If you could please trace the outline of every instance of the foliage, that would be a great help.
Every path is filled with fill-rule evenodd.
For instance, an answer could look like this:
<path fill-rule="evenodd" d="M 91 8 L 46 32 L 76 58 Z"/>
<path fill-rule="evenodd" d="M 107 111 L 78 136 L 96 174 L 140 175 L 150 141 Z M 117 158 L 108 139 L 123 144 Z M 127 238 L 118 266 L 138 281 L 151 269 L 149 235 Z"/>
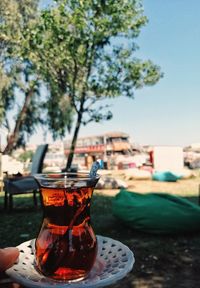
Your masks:
<path fill-rule="evenodd" d="M 27 151 L 25 151 L 18 156 L 19 161 L 24 162 L 28 161 L 26 160 L 31 160 L 33 156 L 34 152 L 33 154 L 33 151 L 29 150 Z"/>
<path fill-rule="evenodd" d="M 21 48 L 22 40 L 24 31 L 29 30 L 29 27 L 37 20 L 37 12 L 38 0 L 24 0 L 20 1 L 14 0 L 2 0 L 0 4 L 0 76 L 1 80 L 0 89 L 0 125 L 7 129 L 8 135 L 8 141 L 4 151 L 4 153 L 11 153 L 14 148 L 23 145 L 24 147 L 26 140 L 26 135 L 30 135 L 35 132 L 35 128 L 39 123 L 43 123 L 43 119 L 41 119 L 41 113 L 40 109 L 42 106 L 39 91 L 41 83 L 35 72 L 35 67 L 26 57 L 22 57 Z M 11 116 L 15 110 L 15 116 Z"/>
<path fill-rule="evenodd" d="M 46 83 L 49 90 L 49 97 L 46 104 L 48 111 L 48 125 L 54 136 L 64 136 L 66 126 L 70 129 L 76 114 L 76 120 L 70 152 L 68 159 L 67 168 L 71 166 L 74 151 L 80 127 L 83 123 L 85 125 L 92 121 L 99 122 L 103 120 L 108 120 L 112 118 L 112 114 L 108 107 L 103 100 L 110 98 L 122 96 L 133 98 L 135 90 L 143 87 L 147 85 L 153 85 L 159 80 L 162 75 L 158 66 L 154 65 L 150 60 L 143 61 L 135 57 L 135 51 L 137 47 L 135 39 L 139 34 L 142 27 L 147 23 L 147 19 L 143 14 L 143 9 L 139 0 L 120 0 L 116 1 L 112 0 L 57 0 L 53 6 L 42 11 L 40 19 L 32 29 L 24 32 L 24 56 L 29 50 L 29 59 L 37 68 L 37 72 Z"/>

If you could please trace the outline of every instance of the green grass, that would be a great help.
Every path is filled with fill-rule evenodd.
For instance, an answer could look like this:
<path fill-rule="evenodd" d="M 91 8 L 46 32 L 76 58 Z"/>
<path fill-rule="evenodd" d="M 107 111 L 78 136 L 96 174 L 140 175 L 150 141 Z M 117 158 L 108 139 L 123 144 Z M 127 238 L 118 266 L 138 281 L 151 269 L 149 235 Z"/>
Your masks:
<path fill-rule="evenodd" d="M 182 287 L 189 288 L 198 287 L 200 282 L 200 276 L 199 272 L 200 262 L 200 233 L 196 233 L 183 235 L 168 235 L 164 236 L 158 235 L 154 235 L 137 232 L 123 224 L 114 217 L 112 213 L 112 197 L 99 194 L 94 194 L 92 202 L 91 212 L 92 224 L 96 234 L 106 236 L 120 241 L 125 244 L 134 252 L 136 259 L 136 263 L 132 272 L 122 280 L 110 287 L 116 288 L 127 288 L 131 287 L 138 288 L 163 288 Z M 21 195 L 14 198 L 14 208 L 11 212 L 3 210 L 3 194 L 0 198 L 0 247 L 13 246 L 18 245 L 25 241 L 36 237 L 39 229 L 42 218 L 42 212 L 41 207 L 35 208 L 33 202 L 31 195 Z M 195 190 L 187 197 L 194 202 L 197 202 L 198 198 Z M 186 180 L 185 185 L 188 185 Z"/>
<path fill-rule="evenodd" d="M 35 237 L 40 225 L 42 215 L 41 208 L 37 209 L 33 206 L 32 195 L 26 195 L 20 196 L 22 195 L 14 197 L 14 209 L 11 211 L 7 211 L 3 209 L 3 202 L 4 200 L 2 195 L 0 198 L 1 215 L 0 236 L 0 247 L 13 246 L 19 245 L 22 242 Z"/>
<path fill-rule="evenodd" d="M 0 247 L 13 246 L 19 245 L 20 243 L 32 238 L 36 237 L 39 230 L 42 219 L 42 210 L 40 205 L 36 208 L 34 207 L 31 195 L 19 195 L 14 197 L 14 206 L 13 210 L 9 211 L 3 209 L 3 196 L 0 197 L 1 224 L 0 227 Z M 116 220 L 111 212 L 112 201 L 112 197 L 94 195 L 92 202 L 91 214 L 92 222 L 96 234 L 102 234 L 111 235 L 113 230 L 112 227 L 116 227 Z M 38 201 L 39 204 L 39 198 Z"/>

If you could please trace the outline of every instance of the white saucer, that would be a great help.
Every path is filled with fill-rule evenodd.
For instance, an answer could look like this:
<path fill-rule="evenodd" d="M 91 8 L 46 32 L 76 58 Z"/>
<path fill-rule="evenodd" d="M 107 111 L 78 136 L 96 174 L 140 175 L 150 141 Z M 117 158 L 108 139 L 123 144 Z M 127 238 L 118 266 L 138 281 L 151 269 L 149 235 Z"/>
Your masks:
<path fill-rule="evenodd" d="M 30 288 L 38 287 L 53 288 L 51 287 L 64 288 L 88 288 L 101 287 L 112 284 L 126 276 L 126 274 L 132 270 L 133 265 L 135 261 L 134 256 L 131 250 L 126 246 L 120 242 L 107 237 L 97 236 L 98 244 L 98 254 L 94 265 L 91 271 L 86 279 L 76 282 L 72 283 L 66 282 L 59 282 L 46 277 L 35 270 L 34 265 L 34 254 L 32 249 L 34 240 L 30 240 L 23 243 L 18 246 L 20 252 L 19 261 L 6 271 L 7 275 L 17 282 L 27 287 L 32 287 Z"/>

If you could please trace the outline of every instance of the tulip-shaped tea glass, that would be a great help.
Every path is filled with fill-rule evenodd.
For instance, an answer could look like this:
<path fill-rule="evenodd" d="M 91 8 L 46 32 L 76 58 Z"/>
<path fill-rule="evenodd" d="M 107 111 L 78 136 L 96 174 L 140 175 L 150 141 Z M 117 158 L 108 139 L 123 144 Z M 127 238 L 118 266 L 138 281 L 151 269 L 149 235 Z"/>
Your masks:
<path fill-rule="evenodd" d="M 43 207 L 43 219 L 40 231 L 36 239 L 35 246 L 35 264 L 37 269 L 44 275 L 57 280 L 76 281 L 83 279 L 87 276 L 95 261 L 97 253 L 97 242 L 95 234 L 91 226 L 90 219 L 90 207 L 93 190 L 100 176 L 90 177 L 89 173 L 57 173 L 55 174 L 37 174 L 34 178 L 39 182 L 41 196 Z"/>

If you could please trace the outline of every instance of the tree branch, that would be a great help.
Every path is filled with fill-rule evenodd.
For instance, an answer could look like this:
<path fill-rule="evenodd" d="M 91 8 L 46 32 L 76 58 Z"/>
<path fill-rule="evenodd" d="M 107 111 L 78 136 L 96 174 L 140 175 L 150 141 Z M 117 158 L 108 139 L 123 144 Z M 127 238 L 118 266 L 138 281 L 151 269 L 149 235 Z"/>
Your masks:
<path fill-rule="evenodd" d="M 3 154 L 10 154 L 13 149 L 13 148 L 16 143 L 18 135 L 20 131 L 20 128 L 22 124 L 27 111 L 29 105 L 31 101 L 31 99 L 33 95 L 35 87 L 34 86 L 27 92 L 26 93 L 24 103 L 22 108 L 17 118 L 15 126 L 13 131 L 8 137 L 7 145 L 6 146 L 3 152 Z"/>

